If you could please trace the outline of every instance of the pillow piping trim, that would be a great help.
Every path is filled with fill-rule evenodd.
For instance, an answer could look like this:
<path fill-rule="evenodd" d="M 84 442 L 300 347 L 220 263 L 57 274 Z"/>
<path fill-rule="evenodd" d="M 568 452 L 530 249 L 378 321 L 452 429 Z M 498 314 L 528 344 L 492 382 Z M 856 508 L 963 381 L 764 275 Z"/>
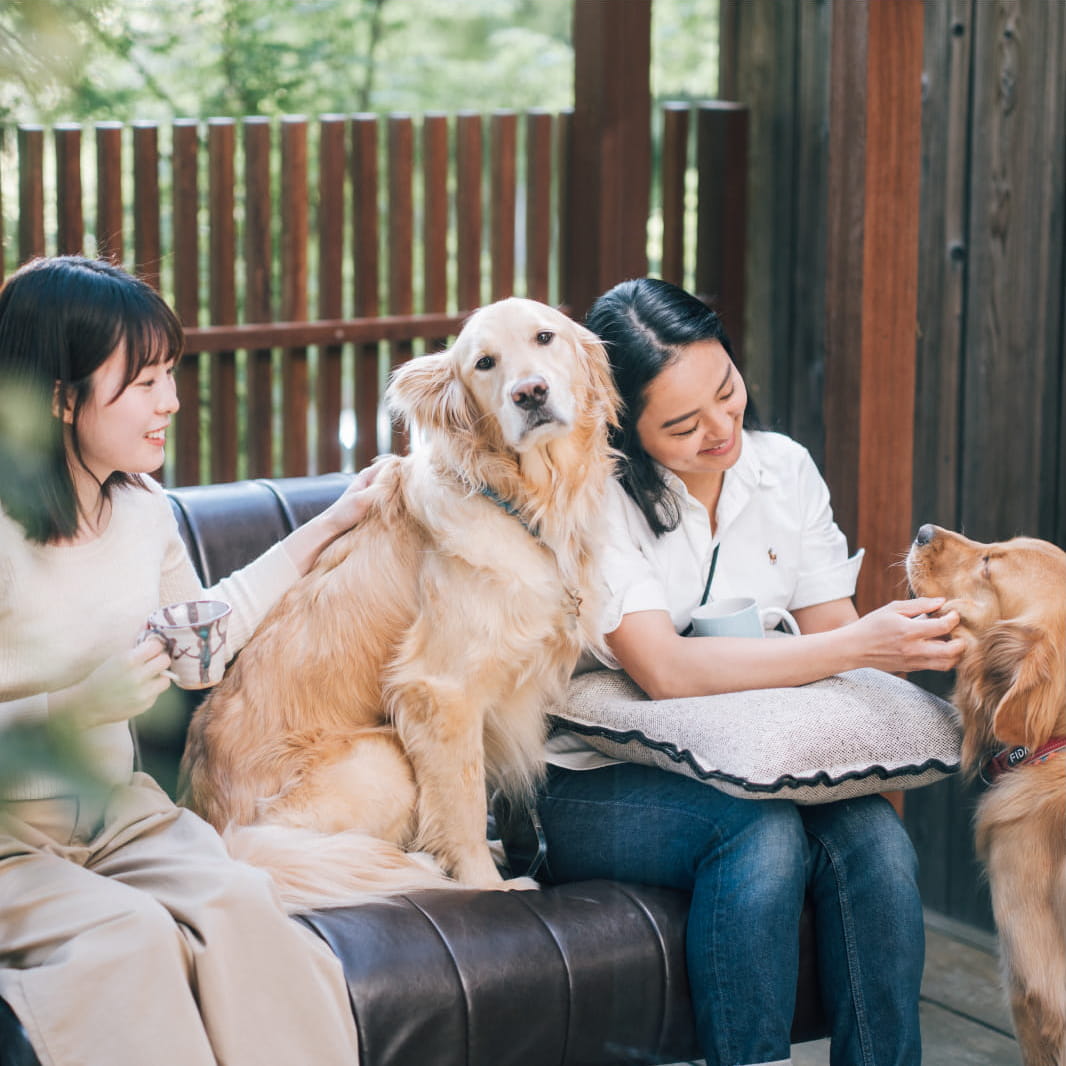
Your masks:
<path fill-rule="evenodd" d="M 653 740 L 637 729 L 618 731 L 557 716 L 557 720 L 565 729 L 583 736 L 597 736 L 620 745 L 627 745 L 635 741 L 650 749 L 659 751 L 676 763 L 685 763 L 700 781 L 719 780 L 754 793 L 770 793 L 819 786 L 831 788 L 853 781 L 874 777 L 887 782 L 896 777 L 916 776 L 934 769 L 947 775 L 957 773 L 961 767 L 961 762 L 946 763 L 939 759 L 931 758 L 920 764 L 907 764 L 891 770 L 877 763 L 864 770 L 849 771 L 835 778 L 823 769 L 805 778 L 786 774 L 767 784 L 755 784 L 744 778 L 720 770 L 706 770 L 699 766 L 691 752 L 666 741 Z"/>

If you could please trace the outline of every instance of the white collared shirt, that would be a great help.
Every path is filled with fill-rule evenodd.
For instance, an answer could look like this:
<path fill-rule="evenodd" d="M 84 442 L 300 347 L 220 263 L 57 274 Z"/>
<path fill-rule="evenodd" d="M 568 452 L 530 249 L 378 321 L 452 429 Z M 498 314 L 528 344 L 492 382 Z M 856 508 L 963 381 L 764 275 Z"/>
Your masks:
<path fill-rule="evenodd" d="M 676 529 L 656 538 L 638 507 L 617 481 L 608 494 L 609 538 L 602 563 L 609 595 L 601 624 L 606 634 L 617 628 L 625 614 L 649 610 L 666 610 L 678 632 L 685 631 L 702 596 L 715 547 L 720 547 L 709 599 L 752 596 L 760 607 L 802 608 L 853 595 L 863 555 L 861 550 L 849 558 L 846 539 L 833 519 L 828 489 L 805 447 L 778 433 L 744 431 L 742 452 L 735 466 L 726 471 L 717 511 L 717 533 L 713 535 L 708 514 L 676 475 L 664 470 L 667 483 L 678 495 L 682 520 Z"/>
<path fill-rule="evenodd" d="M 688 628 L 692 611 L 701 601 L 716 544 L 720 548 L 709 599 L 751 596 L 762 607 L 803 608 L 853 595 L 864 552 L 849 557 L 845 536 L 833 520 L 828 489 L 805 447 L 778 433 L 744 431 L 741 457 L 725 474 L 717 511 L 717 533 L 713 535 L 707 510 L 689 494 L 683 482 L 667 470 L 663 474 L 678 496 L 682 518 L 677 528 L 656 538 L 640 510 L 617 481 L 610 486 L 607 500 L 609 540 L 605 547 L 602 566 L 608 593 L 602 621 L 603 633 L 613 633 L 626 614 L 650 610 L 666 610 L 679 634 Z M 549 738 L 546 755 L 549 763 L 575 769 L 591 769 L 618 761 L 596 752 L 580 736 L 561 729 Z M 608 654 L 603 664 L 618 669 L 620 665 Z"/>

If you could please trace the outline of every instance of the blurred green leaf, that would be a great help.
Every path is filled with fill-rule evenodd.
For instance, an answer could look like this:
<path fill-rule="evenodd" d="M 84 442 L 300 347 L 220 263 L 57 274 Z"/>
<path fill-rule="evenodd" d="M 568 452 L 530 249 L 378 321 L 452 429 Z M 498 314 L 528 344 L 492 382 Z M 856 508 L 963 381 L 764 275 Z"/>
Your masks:
<path fill-rule="evenodd" d="M 83 746 L 81 733 L 70 725 L 49 721 L 39 723 L 11 725 L 0 731 L 0 784 L 3 792 L 12 793 L 21 778 L 32 779 L 42 775 L 62 780 L 64 790 L 92 800 L 98 800 L 105 796 L 110 786 L 92 770 L 92 765 Z"/>

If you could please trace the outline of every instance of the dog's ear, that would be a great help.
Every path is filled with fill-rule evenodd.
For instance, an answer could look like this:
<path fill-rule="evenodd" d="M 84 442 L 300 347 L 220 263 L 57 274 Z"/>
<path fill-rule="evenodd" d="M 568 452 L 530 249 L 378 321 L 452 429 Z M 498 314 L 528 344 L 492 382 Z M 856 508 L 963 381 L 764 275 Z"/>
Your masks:
<path fill-rule="evenodd" d="M 594 395 L 604 398 L 607 402 L 607 424 L 611 427 L 617 427 L 620 401 L 615 385 L 608 356 L 604 345 L 598 336 L 586 327 L 573 321 L 578 343 L 585 353 L 584 363 L 590 388 Z"/>
<path fill-rule="evenodd" d="M 1001 622 L 987 632 L 982 643 L 984 678 L 990 692 L 1003 692 L 992 716 L 991 729 L 996 738 L 1007 746 L 1040 747 L 1052 734 L 1066 698 L 1066 685 L 1062 655 L 1051 635 L 1041 628 L 1015 621 Z"/>
<path fill-rule="evenodd" d="M 393 416 L 402 418 L 408 427 L 415 425 L 430 433 L 444 431 L 452 433 L 470 432 L 478 416 L 457 373 L 450 351 L 420 356 L 403 364 L 394 371 L 385 395 L 386 405 Z"/>

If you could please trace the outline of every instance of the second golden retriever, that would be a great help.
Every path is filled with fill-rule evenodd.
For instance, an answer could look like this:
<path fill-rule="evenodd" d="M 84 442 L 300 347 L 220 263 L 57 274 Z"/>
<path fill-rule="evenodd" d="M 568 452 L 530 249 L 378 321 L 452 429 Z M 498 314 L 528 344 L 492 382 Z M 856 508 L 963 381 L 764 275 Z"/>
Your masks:
<path fill-rule="evenodd" d="M 956 609 L 961 619 L 957 632 L 967 644 L 958 667 L 954 697 L 963 725 L 963 762 L 971 773 L 982 772 L 991 785 L 979 802 L 976 818 L 977 850 L 987 869 L 1014 1024 L 1025 1066 L 1066 1066 L 1066 553 L 1048 542 L 1025 538 L 984 545 L 933 525 L 922 526 L 908 555 L 906 572 L 916 595 L 947 597 L 945 610 Z"/>
<path fill-rule="evenodd" d="M 363 523 L 329 546 L 311 572 L 282 598 L 192 721 L 183 767 L 187 803 L 223 832 L 233 854 L 270 870 L 290 907 L 311 907 L 427 885 L 504 886 L 486 843 L 486 788 L 498 786 L 518 796 L 531 790 L 540 769 L 547 709 L 560 697 L 581 650 L 598 642 L 598 575 L 596 564 L 603 494 L 613 466 L 607 439 L 617 403 L 605 350 L 593 334 L 543 303 L 514 298 L 484 307 L 468 320 L 450 351 L 415 358 L 396 370 L 386 400 L 415 430 L 411 456 L 385 458 L 373 484 L 376 499 Z"/>

